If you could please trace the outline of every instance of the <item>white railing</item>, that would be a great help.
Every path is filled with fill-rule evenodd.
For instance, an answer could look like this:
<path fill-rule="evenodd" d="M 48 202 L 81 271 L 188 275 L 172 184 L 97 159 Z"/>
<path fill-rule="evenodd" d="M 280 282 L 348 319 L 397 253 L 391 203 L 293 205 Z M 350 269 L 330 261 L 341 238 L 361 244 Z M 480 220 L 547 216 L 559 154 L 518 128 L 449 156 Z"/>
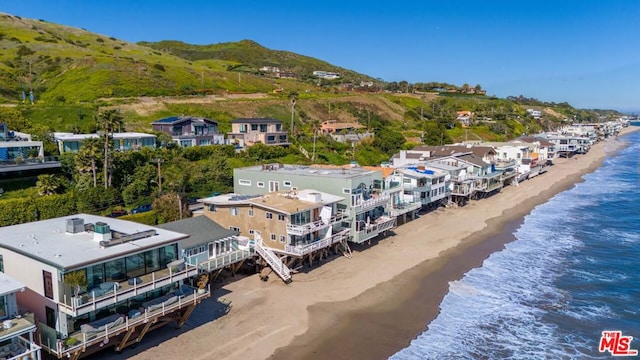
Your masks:
<path fill-rule="evenodd" d="M 388 204 L 390 199 L 390 195 L 386 194 L 382 194 L 367 200 L 358 199 L 354 205 L 357 211 L 360 212 L 364 211 L 383 205 Z"/>
<path fill-rule="evenodd" d="M 350 229 L 345 229 L 333 235 L 329 238 L 321 239 L 308 244 L 300 245 L 285 245 L 285 253 L 293 254 L 299 256 L 303 256 L 317 250 L 322 249 L 344 240 L 347 239 L 350 233 Z"/>
<path fill-rule="evenodd" d="M 392 205 L 394 206 L 393 207 L 389 209 L 389 215 L 393 217 L 396 217 L 412 211 L 418 210 L 422 207 L 422 203 L 420 202 L 402 202 L 404 203 Z"/>
<path fill-rule="evenodd" d="M 287 284 L 291 281 L 291 277 L 290 270 L 281 260 L 274 252 L 269 249 L 264 247 L 260 238 L 255 240 L 255 248 L 258 253 L 270 266 L 283 280 Z"/>
<path fill-rule="evenodd" d="M 317 220 L 313 222 L 298 225 L 294 224 L 287 224 L 287 233 L 292 235 L 303 236 L 310 233 L 321 230 L 330 226 L 347 218 L 349 215 L 343 212 L 340 212 L 333 216 L 326 222 L 322 219 Z"/>
<path fill-rule="evenodd" d="M 357 232 L 357 238 L 353 240 L 356 242 L 362 242 L 372 238 L 376 236 L 380 233 L 387 230 L 391 229 L 395 224 L 396 219 L 387 216 L 383 216 L 379 218 L 374 222 L 370 224 L 366 224 L 363 229 Z"/>
<path fill-rule="evenodd" d="M 235 250 L 235 251 L 217 256 L 213 258 L 208 258 L 208 252 L 186 257 L 186 262 L 204 270 L 210 272 L 241 261 L 250 257 L 253 255 L 251 251 L 247 250 Z"/>
<path fill-rule="evenodd" d="M 183 270 L 175 271 L 171 265 L 165 270 L 161 270 L 148 274 L 140 276 L 139 280 L 135 278 L 129 286 L 123 284 L 130 284 L 127 282 L 122 282 L 122 287 L 120 283 L 114 282 L 113 289 L 102 295 L 96 296 L 94 292 L 78 296 L 74 296 L 67 298 L 65 294 L 62 302 L 58 303 L 60 311 L 73 317 L 82 315 L 96 310 L 139 295 L 190 277 L 198 275 L 198 268 L 185 262 Z"/>
<path fill-rule="evenodd" d="M 151 321 L 155 318 L 169 314 L 186 306 L 197 305 L 200 300 L 210 296 L 210 286 L 201 293 L 197 289 L 193 288 L 193 293 L 182 297 L 178 296 L 176 301 L 166 304 L 164 302 L 151 311 L 147 309 L 138 316 L 131 318 L 124 316 L 124 321 L 121 323 L 112 327 L 105 327 L 104 331 L 91 334 L 79 332 L 70 335 L 66 341 L 58 339 L 55 343 L 43 342 L 41 344 L 44 349 L 60 357 L 64 356 L 69 357 L 76 352 L 83 351 L 88 347 L 102 343 L 108 343 L 110 339 L 141 324 Z M 65 345 L 65 341 L 68 344 L 68 339 L 74 337 L 77 341 L 72 345 Z"/>

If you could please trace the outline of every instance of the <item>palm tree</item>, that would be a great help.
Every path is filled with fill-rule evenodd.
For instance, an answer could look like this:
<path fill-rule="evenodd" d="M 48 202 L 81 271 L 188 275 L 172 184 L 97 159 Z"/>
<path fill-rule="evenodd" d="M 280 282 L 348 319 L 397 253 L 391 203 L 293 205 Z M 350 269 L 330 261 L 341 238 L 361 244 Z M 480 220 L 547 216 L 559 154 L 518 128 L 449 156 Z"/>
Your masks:
<path fill-rule="evenodd" d="M 311 130 L 313 131 L 313 150 L 312 161 L 315 161 L 316 144 L 316 140 L 318 131 L 320 131 L 321 127 L 321 122 L 317 119 L 313 119 L 310 123 Z"/>
<path fill-rule="evenodd" d="M 54 175 L 48 174 L 40 174 L 37 179 L 36 185 L 39 195 L 43 196 L 52 195 L 57 193 L 61 186 L 60 182 Z"/>
<path fill-rule="evenodd" d="M 296 102 L 298 97 L 298 93 L 294 91 L 293 91 L 289 93 L 288 97 L 290 101 L 291 109 L 291 125 L 290 129 L 291 133 L 291 136 L 293 136 L 294 126 L 294 110 Z"/>
<path fill-rule="evenodd" d="M 110 186 L 109 165 L 108 159 L 109 157 L 109 150 L 110 130 L 112 133 L 116 129 L 120 129 L 124 123 L 124 118 L 120 111 L 116 109 L 110 109 L 98 114 L 97 119 L 98 127 L 105 131 L 104 148 L 104 185 L 106 189 Z"/>
<path fill-rule="evenodd" d="M 96 164 L 97 160 L 101 155 L 100 143 L 100 139 L 96 138 L 90 138 L 85 140 L 84 139 L 82 146 L 78 152 L 76 156 L 76 170 L 81 174 L 87 172 L 87 168 L 91 171 L 93 179 L 93 186 L 96 187 L 97 185 L 97 168 Z"/>

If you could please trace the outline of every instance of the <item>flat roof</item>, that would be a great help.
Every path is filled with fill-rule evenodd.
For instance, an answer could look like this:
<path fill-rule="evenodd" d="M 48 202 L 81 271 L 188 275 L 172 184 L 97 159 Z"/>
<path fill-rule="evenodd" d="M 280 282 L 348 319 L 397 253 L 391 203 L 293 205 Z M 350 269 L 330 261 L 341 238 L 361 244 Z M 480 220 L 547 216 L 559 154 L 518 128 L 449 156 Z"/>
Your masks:
<path fill-rule="evenodd" d="M 91 138 L 99 138 L 99 134 L 83 134 L 61 133 L 54 133 L 54 140 L 83 140 Z M 141 138 L 146 137 L 151 137 L 155 138 L 157 136 L 153 134 L 134 132 L 125 132 L 123 133 L 111 133 L 110 135 L 115 139 Z"/>
<path fill-rule="evenodd" d="M 239 118 L 231 121 L 232 124 L 247 123 L 251 124 L 270 123 L 282 123 L 282 121 L 280 120 L 275 119 L 271 118 Z"/>
<path fill-rule="evenodd" d="M 396 170 L 402 173 L 410 176 L 419 177 L 437 178 L 438 177 L 444 176 L 447 174 L 444 170 L 434 167 L 427 166 L 421 165 L 416 165 L 414 166 L 410 166 L 397 168 Z M 425 168 L 421 170 L 417 168 L 421 166 Z"/>
<path fill-rule="evenodd" d="M 0 227 L 0 246 L 61 269 L 72 269 L 116 258 L 172 243 L 176 243 L 189 235 L 129 221 L 87 214 L 77 214 L 69 216 L 10 226 Z M 79 218 L 84 220 L 84 224 L 93 224 L 101 222 L 108 224 L 111 230 L 130 235 L 145 231 L 156 230 L 156 235 L 102 248 L 94 238 L 94 233 L 86 231 L 72 234 L 66 232 L 66 219 Z"/>
<path fill-rule="evenodd" d="M 267 164 L 238 168 L 238 170 L 255 172 L 260 173 L 264 172 L 267 173 L 278 173 L 305 176 L 313 177 L 334 178 L 349 179 L 362 177 L 360 176 L 376 173 L 381 173 L 378 171 L 365 169 L 358 167 L 325 167 L 301 165 L 281 164 Z"/>
<path fill-rule="evenodd" d="M 239 195 L 232 193 L 202 199 L 203 203 L 218 205 L 229 205 L 238 204 L 253 205 L 257 207 L 271 209 L 275 211 L 291 214 L 306 210 L 317 208 L 324 205 L 336 203 L 345 199 L 339 196 L 309 189 L 295 191 L 290 191 L 274 192 L 262 195 Z M 320 197 L 317 203 L 314 198 L 316 193 Z"/>
<path fill-rule="evenodd" d="M 25 285 L 16 280 L 10 276 L 0 271 L 0 297 L 9 294 L 14 293 L 21 290 L 25 288 Z"/>

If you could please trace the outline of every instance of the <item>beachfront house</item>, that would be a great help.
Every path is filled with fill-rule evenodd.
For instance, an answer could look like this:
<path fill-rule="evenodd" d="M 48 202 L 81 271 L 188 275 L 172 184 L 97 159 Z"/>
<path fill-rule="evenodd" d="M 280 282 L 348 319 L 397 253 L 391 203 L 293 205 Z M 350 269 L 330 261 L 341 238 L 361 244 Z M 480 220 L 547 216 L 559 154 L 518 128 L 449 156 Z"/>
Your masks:
<path fill-rule="evenodd" d="M 155 148 L 157 137 L 152 134 L 133 132 L 125 132 L 121 133 L 113 133 L 109 134 L 114 149 L 118 151 L 122 151 L 139 150 L 143 148 Z M 59 132 L 53 134 L 60 153 L 75 153 L 79 151 L 87 139 L 98 139 L 101 135 L 96 133 L 90 134 L 78 134 Z"/>
<path fill-rule="evenodd" d="M 40 347 L 36 342 L 36 331 L 35 320 L 33 313 L 21 311 L 17 301 L 17 295 L 27 290 L 24 285 L 3 272 L 2 263 L 3 258 L 0 258 L 0 321 L 2 326 L 0 329 L 0 359 L 12 359 L 41 360 Z"/>
<path fill-rule="evenodd" d="M 544 138 L 540 137 L 528 136 L 523 136 L 510 141 L 511 143 L 520 144 L 529 144 L 531 151 L 537 153 L 539 158 L 539 162 L 541 165 L 552 164 L 554 159 L 557 157 L 554 144 L 550 142 Z"/>
<path fill-rule="evenodd" d="M 423 165 L 411 166 L 396 168 L 392 176 L 402 183 L 403 189 L 402 196 L 404 201 L 410 203 L 416 202 L 421 204 L 421 208 L 432 209 L 436 208 L 448 201 L 450 194 L 450 183 L 451 175 L 444 170 Z"/>
<path fill-rule="evenodd" d="M 391 199 L 391 195 L 385 189 L 386 184 L 380 171 L 365 169 L 358 167 L 349 167 L 333 168 L 299 165 L 279 164 L 275 163 L 239 168 L 234 168 L 234 193 L 253 195 L 281 191 L 312 189 L 345 198 L 338 203 L 338 209 L 348 215 L 346 222 L 343 226 L 351 229 L 349 240 L 356 243 L 368 241 L 394 227 L 396 219 L 388 214 Z"/>
<path fill-rule="evenodd" d="M 214 280 L 217 275 L 224 269 L 228 269 L 232 273 L 236 273 L 246 260 L 253 257 L 253 250 L 249 245 L 249 238 L 239 236 L 238 231 L 223 227 L 206 216 L 196 216 L 160 225 L 158 227 L 168 230 L 190 235 L 180 241 L 181 252 L 180 256 L 187 263 L 199 268 L 201 272 L 206 272 L 210 274 L 210 281 Z"/>
<path fill-rule="evenodd" d="M 286 146 L 290 145 L 287 132 L 284 130 L 282 121 L 276 119 L 266 118 L 241 118 L 231 121 L 232 131 L 227 134 L 227 143 L 240 142 L 247 146 L 250 146 L 259 143 L 271 146 Z"/>
<path fill-rule="evenodd" d="M 42 348 L 56 358 L 76 358 L 88 356 L 105 347 L 114 347 L 118 351 L 141 340 L 153 325 L 177 320 L 178 328 L 184 324 L 194 307 L 203 299 L 209 297 L 208 288 L 200 291 L 183 284 L 184 280 L 197 275 L 199 268 L 180 259 L 180 243 L 187 235 L 128 221 L 86 214 L 73 215 L 0 228 L 0 257 L 5 273 L 26 285 L 25 291 L 18 293 L 18 304 L 35 315 Z"/>
<path fill-rule="evenodd" d="M 204 206 L 204 215 L 224 227 L 255 240 L 255 250 L 286 283 L 291 280 L 289 268 L 293 263 L 303 264 L 307 260 L 311 263 L 316 259 L 323 259 L 330 248 L 346 247 L 346 241 L 350 234 L 350 229 L 342 227 L 349 215 L 338 209 L 338 203 L 345 198 L 310 189 L 290 190 L 250 195 L 226 194 L 202 199 Z"/>
<path fill-rule="evenodd" d="M 162 132 L 170 135 L 173 142 L 177 144 L 181 147 L 187 147 L 213 145 L 219 145 L 224 144 L 224 135 L 218 133 L 218 124 L 216 121 L 202 117 L 186 116 L 174 116 L 157 120 L 152 123 L 152 127 L 154 131 Z"/>
<path fill-rule="evenodd" d="M 320 130 L 322 134 L 331 136 L 335 141 L 343 143 L 351 143 L 358 142 L 366 138 L 371 138 L 375 135 L 371 132 L 362 130 L 364 126 L 357 123 L 351 123 L 339 122 L 335 120 L 328 120 L 322 122 Z"/>

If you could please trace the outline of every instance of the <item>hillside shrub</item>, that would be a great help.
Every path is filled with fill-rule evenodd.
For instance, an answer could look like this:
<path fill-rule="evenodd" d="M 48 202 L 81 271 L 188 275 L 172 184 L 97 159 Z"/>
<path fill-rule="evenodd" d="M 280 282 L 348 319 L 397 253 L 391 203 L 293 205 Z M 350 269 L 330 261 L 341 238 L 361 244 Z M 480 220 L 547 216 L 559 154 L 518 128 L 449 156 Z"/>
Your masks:
<path fill-rule="evenodd" d="M 156 211 L 152 210 L 147 212 L 135 214 L 131 214 L 120 217 L 119 219 L 131 221 L 139 223 L 154 226 L 152 225 L 157 225 L 158 221 L 158 216 Z"/>
<path fill-rule="evenodd" d="M 72 193 L 70 192 L 59 195 L 52 195 L 35 198 L 34 200 L 38 214 L 38 218 L 41 220 L 65 216 L 77 213 L 75 200 Z"/>
<path fill-rule="evenodd" d="M 0 201 L 0 226 L 6 226 L 36 221 L 37 217 L 37 211 L 35 202 L 30 198 L 19 198 Z"/>

